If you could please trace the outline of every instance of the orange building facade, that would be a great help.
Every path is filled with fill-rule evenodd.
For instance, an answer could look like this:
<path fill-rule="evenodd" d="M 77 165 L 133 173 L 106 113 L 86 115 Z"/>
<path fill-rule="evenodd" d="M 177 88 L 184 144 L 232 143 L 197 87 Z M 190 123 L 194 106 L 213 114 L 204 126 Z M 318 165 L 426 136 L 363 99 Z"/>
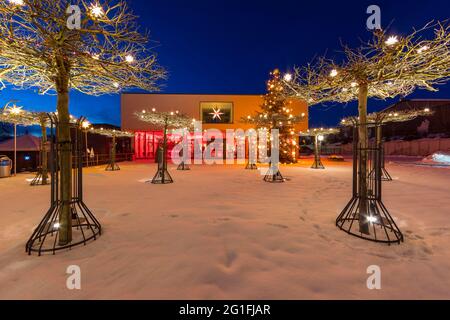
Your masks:
<path fill-rule="evenodd" d="M 204 130 L 213 129 L 218 129 L 225 133 L 226 129 L 240 129 L 247 130 L 252 128 L 252 125 L 241 123 L 242 119 L 259 111 L 263 101 L 262 95 L 206 95 L 184 94 L 130 94 L 121 95 L 121 124 L 122 130 L 131 131 L 136 133 L 134 143 L 135 157 L 138 159 L 154 159 L 158 145 L 162 138 L 162 133 L 161 129 L 139 120 L 135 113 L 144 110 L 152 110 L 154 107 L 157 111 L 164 112 L 177 111 L 199 121 L 202 121 Z M 298 132 L 308 130 L 308 108 L 305 102 L 298 100 L 294 100 L 290 103 L 295 114 L 305 114 L 305 121 L 295 126 Z"/>

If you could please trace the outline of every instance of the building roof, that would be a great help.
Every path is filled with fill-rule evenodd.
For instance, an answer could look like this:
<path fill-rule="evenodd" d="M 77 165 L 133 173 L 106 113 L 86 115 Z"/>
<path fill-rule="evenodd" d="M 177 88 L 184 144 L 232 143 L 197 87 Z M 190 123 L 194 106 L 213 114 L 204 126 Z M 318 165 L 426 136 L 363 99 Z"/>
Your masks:
<path fill-rule="evenodd" d="M 437 100 L 429 99 L 413 99 L 409 100 L 402 100 L 390 106 L 384 110 L 382 111 L 399 111 L 411 109 L 421 109 L 437 107 L 444 106 L 449 106 L 450 108 L 450 99 L 435 99 Z"/>
<path fill-rule="evenodd" d="M 41 139 L 38 137 L 31 135 L 26 134 L 28 135 L 18 136 L 17 139 L 17 151 L 24 151 L 28 152 L 35 151 L 39 151 L 40 149 Z M 0 152 L 3 152 L 14 151 L 14 139 L 10 139 L 0 143 Z"/>

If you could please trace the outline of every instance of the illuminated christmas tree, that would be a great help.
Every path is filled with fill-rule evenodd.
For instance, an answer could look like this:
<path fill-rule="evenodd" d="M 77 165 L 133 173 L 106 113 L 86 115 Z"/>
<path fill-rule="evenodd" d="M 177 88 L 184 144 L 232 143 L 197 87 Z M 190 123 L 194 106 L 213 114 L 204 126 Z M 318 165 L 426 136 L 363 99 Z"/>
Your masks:
<path fill-rule="evenodd" d="M 294 109 L 292 106 L 292 101 L 285 98 L 284 93 L 284 86 L 280 71 L 277 69 L 270 73 L 270 78 L 267 84 L 267 94 L 263 97 L 264 101 L 261 107 L 262 111 L 258 112 L 255 116 L 248 116 L 245 122 L 254 124 L 257 129 L 279 130 L 280 163 L 285 164 L 297 163 L 298 147 L 297 136 L 295 130 L 296 125 L 304 120 L 304 114 L 300 115 L 293 115 Z"/>

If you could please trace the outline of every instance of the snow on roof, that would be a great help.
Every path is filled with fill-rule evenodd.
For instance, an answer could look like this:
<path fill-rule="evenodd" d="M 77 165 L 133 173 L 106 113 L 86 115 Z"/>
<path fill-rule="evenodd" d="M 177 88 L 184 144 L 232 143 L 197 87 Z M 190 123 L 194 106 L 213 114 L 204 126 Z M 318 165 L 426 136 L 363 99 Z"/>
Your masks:
<path fill-rule="evenodd" d="M 39 151 L 40 149 L 41 138 L 32 135 L 28 135 L 18 136 L 17 139 L 17 151 Z M 14 151 L 14 139 L 10 139 L 0 143 L 0 152 L 3 151 Z"/>

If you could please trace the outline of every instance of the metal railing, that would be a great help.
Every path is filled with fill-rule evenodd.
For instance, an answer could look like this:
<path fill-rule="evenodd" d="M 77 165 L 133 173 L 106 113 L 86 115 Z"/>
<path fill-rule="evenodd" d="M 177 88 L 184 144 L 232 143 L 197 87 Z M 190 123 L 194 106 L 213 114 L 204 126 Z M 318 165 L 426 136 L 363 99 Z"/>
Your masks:
<path fill-rule="evenodd" d="M 109 163 L 110 159 L 110 155 L 108 154 L 97 154 L 92 157 L 88 155 L 84 154 L 86 155 L 83 155 L 83 166 L 86 167 L 90 167 L 97 166 L 106 165 Z M 134 161 L 133 160 L 134 153 L 117 153 L 116 156 L 116 162 Z"/>

